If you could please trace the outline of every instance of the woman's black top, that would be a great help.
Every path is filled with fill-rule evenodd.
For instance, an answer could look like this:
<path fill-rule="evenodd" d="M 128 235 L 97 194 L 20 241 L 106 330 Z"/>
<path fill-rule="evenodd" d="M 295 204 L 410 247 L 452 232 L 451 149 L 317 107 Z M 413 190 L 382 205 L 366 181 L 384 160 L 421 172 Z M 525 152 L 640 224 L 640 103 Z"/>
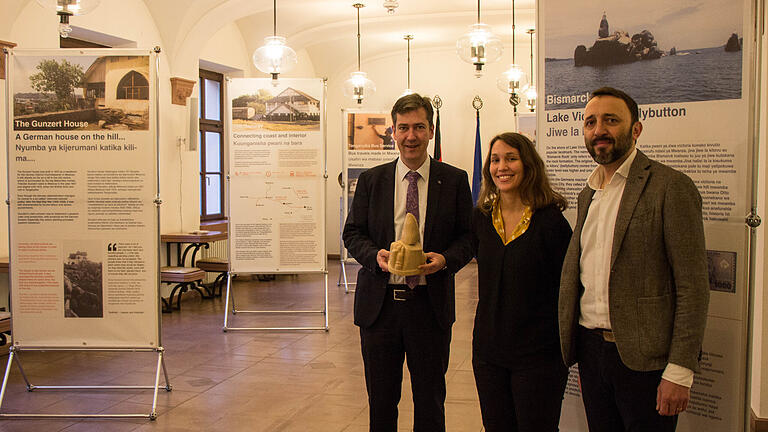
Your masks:
<path fill-rule="evenodd" d="M 534 211 L 528 230 L 505 246 L 492 223 L 491 215 L 482 213 L 478 208 L 474 208 L 472 222 L 478 268 L 478 280 L 479 298 L 473 334 L 473 354 L 485 361 L 512 369 L 520 370 L 533 367 L 544 362 L 561 361 L 558 325 L 558 301 L 560 274 L 572 231 L 561 211 L 554 204 Z M 504 227 L 511 231 L 515 227 Z"/>

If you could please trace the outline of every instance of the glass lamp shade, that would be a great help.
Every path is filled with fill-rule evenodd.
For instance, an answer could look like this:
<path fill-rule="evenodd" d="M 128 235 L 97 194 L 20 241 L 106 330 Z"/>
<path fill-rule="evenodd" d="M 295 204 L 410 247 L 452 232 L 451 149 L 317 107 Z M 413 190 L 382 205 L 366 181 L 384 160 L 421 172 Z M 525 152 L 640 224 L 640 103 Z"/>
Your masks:
<path fill-rule="evenodd" d="M 58 25 L 58 30 L 60 37 L 64 38 L 68 38 L 70 34 L 73 30 L 69 23 L 68 15 L 62 15 L 60 19 L 60 23 Z"/>
<path fill-rule="evenodd" d="M 405 96 L 416 93 L 411 89 L 409 88 L 406 88 L 400 96 Z"/>
<path fill-rule="evenodd" d="M 78 16 L 89 13 L 99 5 L 101 0 L 36 0 L 43 7 L 52 11 L 56 11 L 57 14 L 72 15 Z"/>
<path fill-rule="evenodd" d="M 297 56 L 294 50 L 289 47 L 285 44 L 286 38 L 279 36 L 270 36 L 265 38 L 265 44 L 255 51 L 252 58 L 254 65 L 262 72 L 272 74 L 273 79 L 277 79 L 278 74 L 290 71 L 297 63 Z"/>
<path fill-rule="evenodd" d="M 100 0 L 37 0 L 38 4 L 47 9 L 55 12 L 59 16 L 60 22 L 58 28 L 59 33 L 62 38 L 67 38 L 72 31 L 69 21 L 69 17 L 75 15 L 75 16 L 87 14 L 100 5 Z"/>
<path fill-rule="evenodd" d="M 516 64 L 512 64 L 508 70 L 503 73 L 497 80 L 497 87 L 502 91 L 509 94 L 515 93 L 520 89 L 521 83 L 525 78 L 525 74 L 522 68 Z"/>
<path fill-rule="evenodd" d="M 383 6 L 387 9 L 388 14 L 390 14 L 390 15 L 395 13 L 395 10 L 399 5 L 397 0 L 386 0 L 383 2 Z"/>
<path fill-rule="evenodd" d="M 526 103 L 531 112 L 535 111 L 537 99 L 537 92 L 536 87 L 532 85 L 527 87 L 524 93 L 526 99 Z"/>
<path fill-rule="evenodd" d="M 464 61 L 475 65 L 476 75 L 479 76 L 482 74 L 482 68 L 485 64 L 497 61 L 501 58 L 503 50 L 503 45 L 500 39 L 491 32 L 488 25 L 481 23 L 472 24 L 470 31 L 464 35 L 458 40 L 456 45 L 457 53 L 460 57 Z"/>
<path fill-rule="evenodd" d="M 361 104 L 364 98 L 375 93 L 376 87 L 372 80 L 367 78 L 367 73 L 360 71 L 351 72 L 350 78 L 345 81 L 343 87 L 343 91 L 345 96 L 355 99 L 359 105 Z"/>

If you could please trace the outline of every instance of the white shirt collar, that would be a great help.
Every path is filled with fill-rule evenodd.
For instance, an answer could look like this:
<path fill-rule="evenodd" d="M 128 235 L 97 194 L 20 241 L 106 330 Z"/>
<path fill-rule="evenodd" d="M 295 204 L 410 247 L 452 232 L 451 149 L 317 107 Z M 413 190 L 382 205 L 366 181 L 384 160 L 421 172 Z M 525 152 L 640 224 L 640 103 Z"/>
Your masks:
<path fill-rule="evenodd" d="M 407 173 L 412 170 L 406 166 L 402 160 L 399 157 L 396 166 L 396 178 L 400 181 L 404 180 Z M 427 157 L 420 167 L 415 171 L 419 173 L 422 179 L 426 181 L 429 177 L 430 166 L 431 158 Z"/>
<path fill-rule="evenodd" d="M 592 189 L 596 191 L 601 189 L 601 185 L 603 184 L 603 177 L 605 174 L 603 165 L 598 165 L 589 176 L 587 180 L 587 185 Z M 628 177 L 631 166 L 637 154 L 637 148 L 635 147 L 627 158 L 616 171 L 614 175 L 619 174 L 625 179 Z M 613 177 L 610 181 L 613 182 Z"/>

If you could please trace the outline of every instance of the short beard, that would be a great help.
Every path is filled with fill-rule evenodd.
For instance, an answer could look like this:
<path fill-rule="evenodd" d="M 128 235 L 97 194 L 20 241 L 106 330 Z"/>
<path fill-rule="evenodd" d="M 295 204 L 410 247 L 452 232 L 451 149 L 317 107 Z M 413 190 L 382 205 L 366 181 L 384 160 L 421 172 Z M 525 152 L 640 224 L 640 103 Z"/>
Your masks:
<path fill-rule="evenodd" d="M 628 153 L 632 146 L 632 128 L 630 127 L 626 134 L 618 136 L 616 139 L 613 139 L 613 148 L 606 153 L 597 154 L 594 147 L 593 140 L 590 140 L 585 137 L 585 141 L 588 152 L 597 163 L 601 165 L 605 165 L 610 164 L 622 158 Z"/>

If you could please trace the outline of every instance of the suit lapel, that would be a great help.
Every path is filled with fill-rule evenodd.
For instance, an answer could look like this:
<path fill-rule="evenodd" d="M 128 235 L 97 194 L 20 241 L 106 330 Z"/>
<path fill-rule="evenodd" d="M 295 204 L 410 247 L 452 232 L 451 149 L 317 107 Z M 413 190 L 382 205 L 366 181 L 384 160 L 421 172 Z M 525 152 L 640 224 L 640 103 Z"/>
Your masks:
<path fill-rule="evenodd" d="M 644 189 L 648 179 L 650 163 L 648 158 L 644 154 L 638 150 L 637 154 L 630 169 L 620 203 L 615 225 L 614 232 L 611 259 L 611 268 L 619 251 L 630 220 L 641 194 Z"/>
<path fill-rule="evenodd" d="M 584 224 L 594 192 L 589 186 L 585 186 L 585 187 L 579 195 L 578 197 L 577 218 L 576 225 L 579 235 Z"/>
<path fill-rule="evenodd" d="M 384 232 L 387 233 L 387 244 L 395 241 L 396 237 L 394 223 L 394 209 L 395 179 L 397 159 L 396 158 L 384 172 L 381 180 L 381 184 L 384 185 L 384 192 L 382 197 L 383 203 L 381 208 L 384 210 L 382 214 L 384 217 Z"/>
<path fill-rule="evenodd" d="M 424 237 L 422 247 L 426 250 L 432 235 L 432 231 L 435 225 L 439 207 L 439 199 L 441 195 L 442 179 L 442 172 L 440 164 L 435 161 L 430 156 L 430 165 L 429 180 L 427 192 L 427 204 L 424 231 Z"/>

